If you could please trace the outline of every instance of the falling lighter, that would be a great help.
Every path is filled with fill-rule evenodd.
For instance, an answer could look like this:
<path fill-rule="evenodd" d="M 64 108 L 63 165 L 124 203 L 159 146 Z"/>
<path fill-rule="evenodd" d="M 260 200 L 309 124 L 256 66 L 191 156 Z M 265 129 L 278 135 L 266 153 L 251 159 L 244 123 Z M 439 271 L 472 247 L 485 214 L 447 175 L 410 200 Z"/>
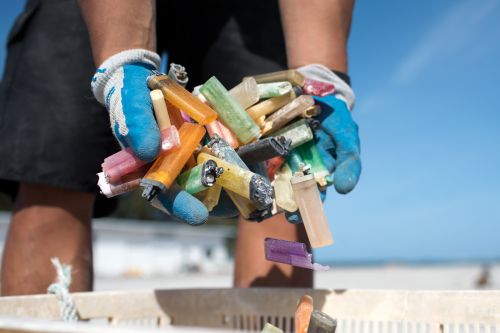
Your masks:
<path fill-rule="evenodd" d="M 183 111 L 201 125 L 205 125 L 217 119 L 217 113 L 190 93 L 178 83 L 167 76 L 156 71 L 153 71 L 153 75 L 148 78 L 148 85 L 151 90 L 160 89 L 165 97 L 165 99 L 177 108 Z"/>
<path fill-rule="evenodd" d="M 265 255 L 266 260 L 282 263 L 318 271 L 325 271 L 329 270 L 329 266 L 324 266 L 317 263 L 312 263 L 312 255 L 307 252 L 307 248 L 304 243 L 270 238 L 269 237 L 264 239 Z"/>
<path fill-rule="evenodd" d="M 218 166 L 222 167 L 224 171 L 219 178 L 218 182 L 222 187 L 250 200 L 260 209 L 266 209 L 273 205 L 273 189 L 270 183 L 261 176 L 250 171 L 242 168 L 237 165 L 229 163 L 226 161 L 210 155 L 206 153 L 201 152 L 197 158 L 198 163 L 202 163 L 208 160 L 214 160 Z"/>
<path fill-rule="evenodd" d="M 159 156 L 148 171 L 141 182 L 141 186 L 144 186 L 143 196 L 149 201 L 156 196 L 158 192 L 168 189 L 175 180 L 190 157 L 197 148 L 199 143 L 202 139 L 206 132 L 203 126 L 196 124 L 185 122 L 179 130 L 181 142 L 181 146 L 173 149 Z"/>
<path fill-rule="evenodd" d="M 312 174 L 305 174 L 301 172 L 296 172 L 291 180 L 293 190 L 296 203 L 297 203 L 302 220 L 311 245 L 314 248 L 322 247 L 333 244 L 333 240 L 325 214 L 318 187 Z"/>
<path fill-rule="evenodd" d="M 223 171 L 223 169 L 217 166 L 216 162 L 212 160 L 208 160 L 202 164 L 199 164 L 193 168 L 190 169 L 181 174 L 176 180 L 179 186 L 184 189 L 191 194 L 195 194 L 205 190 L 215 184 L 216 180 L 221 174 Z"/>
<path fill-rule="evenodd" d="M 171 124 L 166 103 L 162 91 L 157 89 L 150 92 L 150 94 L 157 123 L 160 130 L 161 140 L 161 147 L 162 151 L 167 151 L 171 149 L 180 145 L 180 140 L 178 132 L 176 127 Z"/>
<path fill-rule="evenodd" d="M 262 130 L 263 134 L 267 134 L 275 131 L 281 128 L 288 123 L 298 116 L 300 116 L 305 110 L 314 105 L 314 100 L 311 96 L 307 95 L 301 95 L 277 111 L 266 118 L 264 126 Z"/>
<path fill-rule="evenodd" d="M 206 98 L 208 102 L 215 110 L 224 124 L 232 130 L 238 138 L 241 143 L 246 144 L 260 137 L 260 129 L 241 106 L 229 93 L 216 77 L 211 77 L 200 89 L 201 94 Z"/>
<path fill-rule="evenodd" d="M 290 151 L 291 140 L 287 139 L 282 136 L 275 137 L 271 137 L 260 140 L 240 147 L 237 152 L 240 157 L 244 162 L 252 164 L 261 162 L 278 156 L 283 157 L 287 156 Z"/>
<path fill-rule="evenodd" d="M 240 83 L 236 86 L 229 90 L 229 94 L 241 105 L 243 109 L 246 109 L 259 101 L 259 88 L 254 78 L 247 78 Z"/>

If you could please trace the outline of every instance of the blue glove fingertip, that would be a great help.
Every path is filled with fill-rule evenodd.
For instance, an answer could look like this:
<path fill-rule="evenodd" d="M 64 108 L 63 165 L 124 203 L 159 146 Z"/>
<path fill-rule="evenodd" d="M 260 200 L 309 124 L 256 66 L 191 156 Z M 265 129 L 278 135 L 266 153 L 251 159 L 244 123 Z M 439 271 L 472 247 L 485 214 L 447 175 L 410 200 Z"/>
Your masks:
<path fill-rule="evenodd" d="M 139 159 L 149 162 L 154 160 L 158 155 L 160 151 L 160 134 L 159 130 L 157 126 L 153 127 L 145 128 L 140 129 L 146 133 L 142 136 L 130 135 L 126 135 L 125 139 L 128 145 Z"/>
<path fill-rule="evenodd" d="M 346 194 L 352 191 L 358 182 L 361 172 L 361 162 L 359 156 L 353 155 L 341 160 L 343 161 L 336 166 L 336 170 L 334 176 L 334 185 L 337 192 L 341 194 Z"/>
<path fill-rule="evenodd" d="M 320 198 L 323 203 L 326 199 L 327 193 L 326 189 L 324 190 L 320 190 Z"/>
<path fill-rule="evenodd" d="M 198 226 L 204 224 L 208 221 L 209 213 L 205 206 L 197 199 L 185 191 L 174 185 L 172 188 L 165 192 L 160 193 L 157 197 L 158 199 L 168 212 L 177 218 L 186 223 L 193 226 Z"/>

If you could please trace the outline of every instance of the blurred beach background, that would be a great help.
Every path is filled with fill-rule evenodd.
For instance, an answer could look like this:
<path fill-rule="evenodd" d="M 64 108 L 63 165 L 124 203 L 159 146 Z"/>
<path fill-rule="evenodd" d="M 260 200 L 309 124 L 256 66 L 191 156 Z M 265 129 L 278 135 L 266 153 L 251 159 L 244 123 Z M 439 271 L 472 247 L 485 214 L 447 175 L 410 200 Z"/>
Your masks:
<path fill-rule="evenodd" d="M 330 272 L 316 274 L 315 287 L 322 288 L 448 289 L 500 288 L 500 101 L 499 97 L 500 77 L 500 2 L 496 0 L 392 1 L 364 1 L 356 2 L 350 41 L 350 74 L 357 97 L 353 118 L 359 123 L 362 147 L 363 173 L 357 188 L 345 197 L 330 190 L 325 204 L 335 241 L 333 246 L 315 251 L 315 261 L 332 266 Z M 194 228 L 174 222 L 138 201 L 138 195 L 133 194 L 122 199 L 119 209 L 112 218 L 96 220 L 94 224 L 96 280 L 96 290 L 152 288 L 230 287 L 232 282 L 232 248 L 235 232 L 235 221 L 211 221 L 205 226 Z M 15 18 L 21 11 L 24 1 L 13 0 L 0 3 L 0 72 L 3 72 L 7 34 Z M 0 196 L 0 240 L 4 238 L 9 219 L 10 201 Z"/>

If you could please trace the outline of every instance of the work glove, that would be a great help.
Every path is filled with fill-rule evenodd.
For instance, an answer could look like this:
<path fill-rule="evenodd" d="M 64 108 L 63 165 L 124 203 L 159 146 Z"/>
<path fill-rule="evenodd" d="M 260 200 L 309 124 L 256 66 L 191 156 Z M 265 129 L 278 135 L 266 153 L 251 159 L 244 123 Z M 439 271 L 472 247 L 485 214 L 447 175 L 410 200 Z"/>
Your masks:
<path fill-rule="evenodd" d="M 336 74 L 326 67 L 318 64 L 311 64 L 297 69 L 307 78 L 330 83 L 335 86 L 335 93 L 323 97 L 313 96 L 316 102 L 321 108 L 321 113 L 317 118 L 321 124 L 320 128 L 315 133 L 315 142 L 324 163 L 330 173 L 334 175 L 333 182 L 336 191 L 341 194 L 346 194 L 353 190 L 357 183 L 361 174 L 360 143 L 357 125 L 352 118 L 351 113 L 355 100 L 355 96 L 350 86 Z M 286 217 L 290 223 L 301 223 L 300 213 L 296 212 L 286 212 Z M 326 196 L 326 191 L 321 191 L 321 198 L 324 202 Z"/>
<path fill-rule="evenodd" d="M 112 131 L 122 148 L 130 147 L 137 157 L 145 161 L 153 161 L 160 151 L 160 132 L 153 113 L 150 91 L 147 85 L 147 78 L 151 75 L 151 71 L 158 69 L 160 62 L 160 56 L 154 52 L 142 49 L 134 49 L 117 53 L 106 60 L 100 65 L 92 79 L 91 86 L 94 96 L 100 103 L 105 105 L 109 113 Z M 208 212 L 203 204 L 185 191 L 177 189 L 158 194 L 158 200 L 168 213 L 191 225 L 197 225 L 205 223 L 208 219 Z"/>

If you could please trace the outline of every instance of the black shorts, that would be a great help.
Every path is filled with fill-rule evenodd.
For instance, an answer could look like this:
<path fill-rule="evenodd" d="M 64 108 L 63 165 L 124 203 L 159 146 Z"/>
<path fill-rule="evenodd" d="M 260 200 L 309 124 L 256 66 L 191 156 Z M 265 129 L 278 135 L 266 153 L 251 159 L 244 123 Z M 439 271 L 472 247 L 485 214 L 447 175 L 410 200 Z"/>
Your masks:
<path fill-rule="evenodd" d="M 87 31 L 75 0 L 29 0 L 26 4 L 24 11 L 17 19 L 9 35 L 7 47 L 8 52 L 4 75 L 0 84 L 0 190 L 14 196 L 19 182 L 30 182 L 87 192 L 98 193 L 96 173 L 100 171 L 100 165 L 103 159 L 119 149 L 112 135 L 106 110 L 95 101 L 90 90 L 90 80 L 95 70 Z M 232 1 L 165 1 L 159 0 L 157 8 L 158 53 L 168 52 L 169 60 L 184 65 L 188 71 L 191 86 L 203 83 L 212 75 L 216 76 L 229 88 L 237 84 L 243 76 L 286 68 L 286 57 L 277 0 Z M 104 201 L 108 206 L 113 203 L 110 199 Z M 99 195 L 97 202 L 102 203 L 103 197 Z"/>

